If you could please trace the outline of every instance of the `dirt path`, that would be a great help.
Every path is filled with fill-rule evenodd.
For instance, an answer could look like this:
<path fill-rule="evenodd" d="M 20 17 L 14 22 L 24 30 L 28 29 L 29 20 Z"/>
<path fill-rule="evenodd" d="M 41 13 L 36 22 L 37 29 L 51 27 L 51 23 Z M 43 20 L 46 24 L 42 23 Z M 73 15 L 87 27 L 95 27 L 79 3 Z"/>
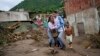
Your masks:
<path fill-rule="evenodd" d="M 18 41 L 14 43 L 12 43 L 8 46 L 6 46 L 4 50 L 5 56 L 100 56 L 100 49 L 84 49 L 80 43 L 82 41 L 77 38 L 75 38 L 73 42 L 74 42 L 73 45 L 73 49 L 65 48 L 67 49 L 63 50 L 58 49 L 58 53 L 56 54 L 52 54 L 51 55 L 50 50 L 48 46 L 47 41 L 46 42 L 42 44 L 43 43 L 36 43 L 34 40 L 30 39 L 26 40 Z"/>

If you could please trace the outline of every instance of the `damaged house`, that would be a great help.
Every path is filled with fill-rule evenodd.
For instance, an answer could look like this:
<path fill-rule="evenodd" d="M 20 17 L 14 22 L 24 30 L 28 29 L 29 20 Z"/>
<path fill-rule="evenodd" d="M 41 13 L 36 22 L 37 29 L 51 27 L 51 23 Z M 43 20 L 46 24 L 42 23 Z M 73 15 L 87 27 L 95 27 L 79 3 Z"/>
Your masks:
<path fill-rule="evenodd" d="M 15 33 L 18 32 L 26 32 L 28 30 L 29 26 L 30 24 L 31 26 L 30 21 L 31 21 L 29 17 L 29 13 L 25 11 L 1 11 L 0 14 L 0 27 L 6 28 L 13 29 L 13 30 Z"/>
<path fill-rule="evenodd" d="M 0 22 L 11 21 L 29 21 L 29 13 L 28 12 L 20 11 L 21 12 L 13 11 L 8 11 L 4 12 L 0 12 Z"/>
<path fill-rule="evenodd" d="M 100 17 L 99 19 L 100 13 L 100 0 L 65 0 L 64 3 L 64 9 L 66 13 L 67 17 L 67 19 L 69 22 L 73 27 L 74 31 L 74 35 L 77 36 L 83 35 L 86 34 L 94 34 L 99 32 L 100 30 Z"/>

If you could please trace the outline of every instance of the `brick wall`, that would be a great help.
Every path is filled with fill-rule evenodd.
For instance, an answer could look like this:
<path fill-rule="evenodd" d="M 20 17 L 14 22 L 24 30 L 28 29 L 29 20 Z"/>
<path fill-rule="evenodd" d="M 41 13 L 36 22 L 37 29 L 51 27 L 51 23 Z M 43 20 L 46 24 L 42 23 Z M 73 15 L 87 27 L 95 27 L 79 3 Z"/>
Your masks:
<path fill-rule="evenodd" d="M 96 4 L 96 6 L 100 6 L 100 0 L 95 0 Z"/>
<path fill-rule="evenodd" d="M 100 0 L 94 0 L 96 3 L 93 3 L 93 0 L 68 0 L 69 1 L 65 1 L 65 10 L 67 14 L 71 14 L 77 12 L 78 12 L 91 7 L 95 4 L 97 5 L 95 6 L 99 6 L 100 4 Z"/>

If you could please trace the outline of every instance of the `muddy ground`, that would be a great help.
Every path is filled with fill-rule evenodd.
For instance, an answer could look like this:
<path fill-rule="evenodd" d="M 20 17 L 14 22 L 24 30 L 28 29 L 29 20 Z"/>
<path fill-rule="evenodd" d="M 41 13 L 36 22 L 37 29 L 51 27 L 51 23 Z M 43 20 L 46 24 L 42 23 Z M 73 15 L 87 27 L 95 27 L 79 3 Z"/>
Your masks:
<path fill-rule="evenodd" d="M 7 44 L 6 42 L 5 45 L 0 46 L 0 56 L 100 56 L 100 48 L 96 48 L 99 47 L 100 46 L 100 42 L 98 39 L 92 38 L 92 39 L 90 38 L 94 36 L 95 37 L 94 35 L 90 35 L 78 37 L 74 37 L 73 40 L 73 48 L 71 49 L 67 47 L 68 45 L 67 41 L 65 40 L 66 47 L 65 50 L 62 50 L 58 48 L 55 49 L 59 52 L 55 53 L 50 52 L 52 51 L 52 47 L 51 49 L 48 44 L 48 39 L 46 31 L 43 30 L 45 29 L 38 29 L 40 30 L 33 31 L 31 30 L 27 32 L 17 33 L 14 34 L 14 33 L 6 34 L 8 32 L 6 32 L 7 30 L 5 31 L 6 33 L 5 33 L 6 35 L 3 35 L 3 33 L 0 36 L 4 36 L 6 39 Z M 99 37 L 96 37 L 100 39 L 100 35 Z M 0 32 L 4 32 L 4 31 L 0 30 L 2 31 Z M 93 40 L 92 42 L 90 41 Z M 94 45 L 97 44 L 99 45 Z M 97 47 L 93 47 L 96 46 L 97 46 Z"/>
<path fill-rule="evenodd" d="M 31 39 L 18 41 L 14 43 L 11 43 L 5 46 L 4 45 L 2 52 L 3 50 L 3 55 L 1 56 L 100 56 L 100 49 L 96 49 L 88 48 L 90 49 L 85 49 L 82 43 L 84 42 L 80 41 L 83 39 L 77 37 L 73 39 L 73 47 L 74 48 L 70 49 L 66 46 L 66 49 L 65 50 L 57 49 L 58 51 L 58 53 L 54 54 L 53 55 L 50 51 L 50 46 L 49 48 L 48 43 L 46 39 L 45 41 L 40 43 L 35 41 L 36 40 Z M 67 46 L 67 43 L 66 44 Z"/>

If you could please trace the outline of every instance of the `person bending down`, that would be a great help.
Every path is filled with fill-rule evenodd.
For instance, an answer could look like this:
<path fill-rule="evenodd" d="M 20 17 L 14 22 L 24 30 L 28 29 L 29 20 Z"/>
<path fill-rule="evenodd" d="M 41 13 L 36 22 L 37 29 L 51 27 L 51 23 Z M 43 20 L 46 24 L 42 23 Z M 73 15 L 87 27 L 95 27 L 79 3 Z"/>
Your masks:
<path fill-rule="evenodd" d="M 53 34 L 53 32 L 56 32 L 54 30 L 58 27 L 55 25 L 54 18 L 52 15 L 49 17 L 48 24 L 48 29 L 47 33 L 48 31 L 49 43 L 50 47 L 54 47 L 55 45 L 55 41 L 53 37 L 54 37 Z"/>

